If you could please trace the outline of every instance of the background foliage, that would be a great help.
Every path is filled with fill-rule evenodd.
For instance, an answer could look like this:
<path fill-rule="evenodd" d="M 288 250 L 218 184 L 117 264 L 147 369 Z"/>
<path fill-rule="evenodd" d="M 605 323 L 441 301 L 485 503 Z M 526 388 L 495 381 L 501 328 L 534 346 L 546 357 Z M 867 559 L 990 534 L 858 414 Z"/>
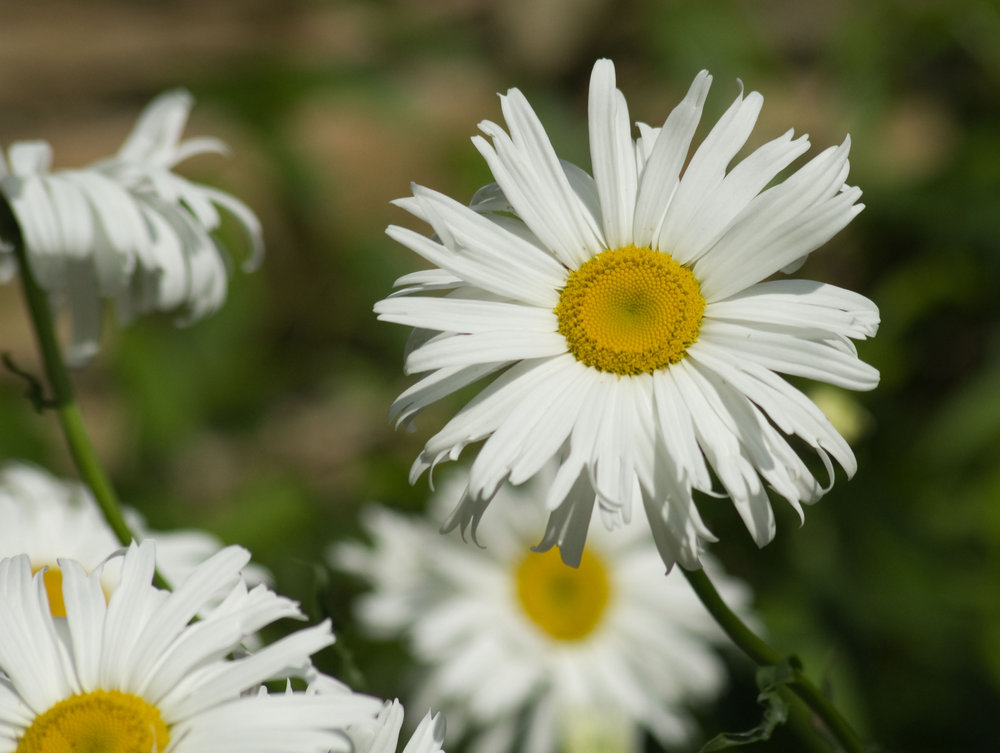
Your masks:
<path fill-rule="evenodd" d="M 384 237 L 384 226 L 409 220 L 387 204 L 417 181 L 464 200 L 491 178 L 469 140 L 479 120 L 501 118 L 495 93 L 518 85 L 535 105 L 562 155 L 587 165 L 586 86 L 594 57 L 612 57 L 634 118 L 659 123 L 702 67 L 716 77 L 705 118 L 711 122 L 736 96 L 736 78 L 764 94 L 765 106 L 751 146 L 793 127 L 811 135 L 815 151 L 852 134 L 852 182 L 864 188 L 867 210 L 803 269 L 803 275 L 861 290 L 882 307 L 881 334 L 860 350 L 884 375 L 878 391 L 848 398 L 857 422 L 860 471 L 808 512 L 806 526 L 782 508 L 776 542 L 758 552 L 728 506 L 706 501 L 710 523 L 723 540 L 714 550 L 730 571 L 750 581 L 773 644 L 799 652 L 812 672 L 825 671 L 841 707 L 884 749 L 900 751 L 991 750 L 1000 743 L 995 718 L 1000 702 L 1000 380 L 1000 8 L 991 0 L 660 2 L 649 0 L 460 0 L 349 2 L 217 0 L 136 3 L 101 0 L 4 4 L 0 36 L 0 142 L 41 137 L 53 142 L 57 166 L 77 166 L 116 150 L 141 107 L 161 89 L 186 85 L 199 100 L 188 135 L 218 134 L 232 145 L 233 160 L 198 158 L 183 173 L 220 185 L 249 201 L 264 222 L 269 258 L 253 276 L 235 274 L 226 308 L 212 318 L 180 331 L 165 317 L 108 334 L 102 355 L 76 378 L 86 416 L 119 492 L 159 527 L 203 527 L 247 547 L 277 574 L 277 588 L 301 600 L 313 614 L 332 613 L 343 645 L 322 660 L 373 692 L 399 695 L 408 671 L 401 652 L 367 644 L 351 621 L 348 604 L 360 586 L 321 565 L 326 545 L 357 532 L 356 510 L 369 499 L 418 511 L 427 496 L 426 481 L 407 487 L 406 470 L 422 443 L 457 405 L 431 409 L 414 435 L 395 433 L 385 417 L 390 400 L 409 382 L 400 374 L 404 329 L 375 322 L 370 306 L 419 260 Z M 17 376 L 0 374 L 0 457 L 32 459 L 66 475 L 73 474 L 54 421 L 31 413 Z M 756 723 L 752 667 L 733 655 L 734 689 L 715 707 L 701 710 L 706 736 Z M 38 365 L 16 285 L 0 287 L 1 349 L 37 373 Z M 795 750 L 796 740 L 783 731 L 752 750 Z"/>

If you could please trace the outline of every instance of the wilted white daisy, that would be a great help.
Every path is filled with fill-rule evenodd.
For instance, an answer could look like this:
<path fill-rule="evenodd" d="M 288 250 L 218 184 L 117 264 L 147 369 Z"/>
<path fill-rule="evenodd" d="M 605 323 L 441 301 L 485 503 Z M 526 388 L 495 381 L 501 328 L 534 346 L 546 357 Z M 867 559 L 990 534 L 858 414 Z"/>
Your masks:
<path fill-rule="evenodd" d="M 445 459 L 456 459 L 466 445 L 485 439 L 470 470 L 467 494 L 446 525 L 475 527 L 491 497 L 504 481 L 521 484 L 555 455 L 561 466 L 544 502 L 551 515 L 546 540 L 559 546 L 567 562 L 579 559 L 591 511 L 567 509 L 567 493 L 581 475 L 589 477 L 607 525 L 629 521 L 636 505 L 642 504 L 665 562 L 698 568 L 705 542 L 715 540 L 699 516 L 692 491 L 730 497 L 758 546 L 774 537 L 775 523 L 767 488 L 785 498 L 799 514 L 825 490 L 785 437 L 793 434 L 817 453 L 832 484 L 834 459 L 851 475 L 857 467 L 852 451 L 816 406 L 777 374 L 782 372 L 862 391 L 876 386 L 879 372 L 859 360 L 851 340 L 873 336 L 879 320 L 875 304 L 857 293 L 814 281 L 767 278 L 793 267 L 847 224 L 862 208 L 859 189 L 847 186 L 849 140 L 822 152 L 780 183 L 774 179 L 809 148 L 808 140 L 785 132 L 726 170 L 747 141 L 763 102 L 760 93 L 741 94 L 687 159 L 712 77 L 702 71 L 660 129 L 638 124 L 639 138 L 632 140 L 627 107 L 610 60 L 596 63 L 590 84 L 589 123 L 593 176 L 558 158 L 533 110 L 517 88 L 500 97 L 509 133 L 490 121 L 479 125 L 485 136 L 472 139 L 497 179 L 465 206 L 422 186 L 397 204 L 433 227 L 434 239 L 395 225 L 387 233 L 439 268 L 401 277 L 402 290 L 374 307 L 380 319 L 417 327 L 405 371 L 426 375 L 397 399 L 392 410 L 403 424 L 428 405 L 487 376 L 495 377 L 426 446 L 412 468 L 411 480 Z M 445 296 L 413 295 L 448 290 Z"/>
<path fill-rule="evenodd" d="M 66 616 L 61 590 L 62 572 L 56 562 L 62 558 L 75 560 L 88 572 L 96 569 L 121 547 L 86 486 L 79 482 L 60 480 L 40 468 L 25 463 L 9 462 L 0 468 L 0 558 L 27 554 L 33 573 L 45 569 L 44 579 L 54 616 Z M 157 568 L 170 584 L 180 584 L 203 562 L 222 548 L 222 543 L 208 532 L 192 530 L 161 532 L 149 530 L 137 512 L 128 507 L 123 511 L 134 533 L 157 542 Z M 108 594 L 119 584 L 121 559 L 116 557 L 109 560 L 101 570 L 102 586 Z M 247 565 L 242 576 L 252 585 L 270 580 L 269 572 L 257 565 Z"/>
<path fill-rule="evenodd" d="M 228 253 L 212 233 L 220 227 L 220 209 L 232 215 L 249 237 L 251 252 L 245 265 L 249 270 L 259 263 L 263 249 L 259 222 L 251 210 L 237 198 L 211 187 L 189 181 L 171 172 L 177 163 L 204 152 L 226 152 L 225 144 L 213 138 L 180 140 L 193 100 L 185 90 L 164 93 L 149 104 L 117 154 L 82 169 L 51 171 L 52 149 L 46 141 L 15 142 L 8 151 L 9 168 L 0 154 L 0 190 L 13 211 L 33 274 L 42 288 L 69 307 L 72 320 L 71 340 L 66 355 L 71 363 L 83 362 L 98 350 L 103 299 L 114 300 L 119 320 L 128 321 L 135 315 L 154 311 L 179 311 L 186 322 L 216 310 L 224 300 L 227 287 Z"/>
<path fill-rule="evenodd" d="M 61 560 L 66 618 L 52 618 L 41 572 L 32 575 L 29 559 L 23 554 L 0 562 L 0 753 L 50 753 L 57 751 L 200 753 L 238 750 L 242 753 L 314 753 L 350 750 L 345 728 L 373 721 L 381 703 L 343 688 L 339 692 L 266 694 L 258 691 L 262 682 L 288 677 L 309 677 L 313 672 L 310 655 L 334 642 L 328 622 L 302 629 L 250 655 L 235 659 L 225 658 L 248 635 L 279 619 L 302 616 L 295 603 L 259 586 L 249 592 L 238 574 L 250 556 L 240 547 L 227 547 L 202 564 L 172 593 L 151 586 L 155 555 L 152 541 L 130 547 L 122 563 L 121 585 L 106 600 L 98 571 L 88 574 L 73 560 Z M 208 608 L 221 589 L 227 594 L 215 608 Z"/>
<path fill-rule="evenodd" d="M 376 726 L 366 725 L 356 730 L 350 728 L 348 732 L 355 747 L 355 753 L 397 753 L 399 738 L 404 719 L 404 710 L 398 700 L 385 703 L 378 716 Z M 445 730 L 445 719 L 443 715 L 428 712 L 424 717 L 403 749 L 401 753 L 441 753 Z"/>
<path fill-rule="evenodd" d="M 712 646 L 724 638 L 680 574 L 667 575 L 647 528 L 633 525 L 613 532 L 595 528 L 576 569 L 565 565 L 554 551 L 532 552 L 544 514 L 539 502 L 555 470 L 551 465 L 537 479 L 517 488 L 506 485 L 499 491 L 479 548 L 456 537 L 442 537 L 433 523 L 377 507 L 364 509 L 363 519 L 374 544 L 344 543 L 332 549 L 332 563 L 366 578 L 373 587 L 356 605 L 360 622 L 376 637 L 404 637 L 420 663 L 416 702 L 442 708 L 454 733 L 471 735 L 478 753 L 502 753 L 513 749 L 534 753 L 567 750 L 639 751 L 643 728 L 664 744 L 679 744 L 692 732 L 690 706 L 714 697 L 725 685 L 725 668 Z M 715 576 L 725 600 L 741 609 L 748 601 L 746 589 L 720 573 Z M 462 493 L 462 481 L 450 478 L 435 499 L 434 509 L 453 504 Z M 570 495 L 593 494 L 582 481 Z"/>

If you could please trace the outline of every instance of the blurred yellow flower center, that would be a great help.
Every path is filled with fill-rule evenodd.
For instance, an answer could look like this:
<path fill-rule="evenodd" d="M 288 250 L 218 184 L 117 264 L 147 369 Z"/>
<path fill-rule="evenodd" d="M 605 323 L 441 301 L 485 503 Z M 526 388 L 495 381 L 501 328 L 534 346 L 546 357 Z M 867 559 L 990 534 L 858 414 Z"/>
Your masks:
<path fill-rule="evenodd" d="M 53 564 L 32 566 L 32 573 L 36 574 L 44 568 L 43 580 L 47 595 L 51 613 L 53 617 L 66 617 L 66 607 L 63 594 L 63 575 L 61 569 Z M 110 597 L 108 589 L 102 585 L 106 598 Z"/>
<path fill-rule="evenodd" d="M 16 753 L 142 753 L 163 752 L 169 741 L 169 733 L 158 709 L 137 696 L 117 691 L 96 690 L 92 692 L 74 696 L 61 701 L 35 719 L 16 748 Z"/>
<path fill-rule="evenodd" d="M 60 568 L 50 565 L 43 575 L 43 581 L 47 594 L 50 610 L 53 617 L 66 617 L 66 608 L 62 590 L 63 576 Z M 43 567 L 33 567 L 33 573 L 37 573 Z"/>
<path fill-rule="evenodd" d="M 631 245 L 625 247 L 606 250 L 593 257 L 570 274 L 555 311 L 559 324 L 558 330 L 566 339 L 570 352 L 581 362 L 602 371 L 625 375 L 651 373 L 681 360 L 687 350 L 697 339 L 705 304 L 698 281 L 690 270 L 676 262 L 669 254 Z"/>
<path fill-rule="evenodd" d="M 579 568 L 573 568 L 564 564 L 555 549 L 542 553 L 531 552 L 521 561 L 516 571 L 517 591 L 521 606 L 530 619 L 547 634 L 558 640 L 573 641 L 582 639 L 592 632 L 600 622 L 610 597 L 610 586 L 605 568 L 600 559 L 588 551 L 584 551 Z"/>

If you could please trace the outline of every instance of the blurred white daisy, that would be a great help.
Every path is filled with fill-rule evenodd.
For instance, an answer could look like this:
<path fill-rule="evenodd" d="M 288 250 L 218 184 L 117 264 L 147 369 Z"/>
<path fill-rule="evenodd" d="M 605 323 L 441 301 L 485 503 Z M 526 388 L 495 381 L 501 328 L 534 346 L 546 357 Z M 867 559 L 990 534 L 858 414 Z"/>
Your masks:
<path fill-rule="evenodd" d="M 551 480 L 551 466 L 538 479 L 520 487 L 503 486 L 482 536 L 484 548 L 441 534 L 427 519 L 406 517 L 377 506 L 363 510 L 363 520 L 374 544 L 346 543 L 333 547 L 331 563 L 369 580 L 373 588 L 357 602 L 358 619 L 375 637 L 404 637 L 421 666 L 415 703 L 442 708 L 455 735 L 469 734 L 477 753 L 576 751 L 638 751 L 643 728 L 667 746 L 683 742 L 692 732 L 691 706 L 715 697 L 726 684 L 725 666 L 712 647 L 726 641 L 680 574 L 667 576 L 648 529 L 634 525 L 612 532 L 597 528 L 589 539 L 578 568 L 569 567 L 553 552 L 531 552 L 544 514 L 537 500 Z M 720 573 L 713 573 L 725 601 L 745 612 L 747 589 Z M 434 509 L 453 504 L 462 493 L 462 482 L 451 478 L 435 498 Z M 571 494 L 594 494 L 581 483 Z"/>
<path fill-rule="evenodd" d="M 40 468 L 25 463 L 9 462 L 0 467 L 0 558 L 27 554 L 33 573 L 46 568 L 44 576 L 54 616 L 66 616 L 61 594 L 62 574 L 57 562 L 61 558 L 76 560 L 87 572 L 93 571 L 121 547 L 86 486 L 80 482 L 60 480 Z M 127 508 L 123 510 L 132 530 L 142 538 L 157 541 L 157 568 L 169 583 L 176 585 L 182 582 L 203 562 L 222 548 L 222 543 L 208 532 L 192 530 L 161 532 L 148 530 L 137 511 Z M 102 587 L 110 594 L 119 583 L 121 559 L 116 557 L 107 562 L 100 571 Z M 242 576 L 251 584 L 268 582 L 271 576 L 263 567 L 248 564 Z"/>
<path fill-rule="evenodd" d="M 487 376 L 495 377 L 425 447 L 412 468 L 411 480 L 443 460 L 457 458 L 466 445 L 485 439 L 470 470 L 467 494 L 446 525 L 473 528 L 502 482 L 523 483 L 554 455 L 561 465 L 544 503 L 553 516 L 547 537 L 571 563 L 579 557 L 591 513 L 565 510 L 567 493 L 581 475 L 590 477 L 606 524 L 628 522 L 637 504 L 643 506 L 665 562 L 698 568 L 705 542 L 715 539 L 698 515 L 693 490 L 730 498 L 758 546 L 770 542 L 776 528 L 767 488 L 786 499 L 798 513 L 826 491 L 784 435 L 793 435 L 817 452 L 832 485 L 835 460 L 851 475 L 857 469 L 853 453 L 819 409 L 778 372 L 860 390 L 876 387 L 879 372 L 859 360 L 851 339 L 865 339 L 877 331 L 878 308 L 855 292 L 808 280 L 767 279 L 797 266 L 861 211 L 859 189 L 847 186 L 849 141 L 824 151 L 780 183 L 774 179 L 809 148 L 808 138 L 787 132 L 726 169 L 746 143 L 763 102 L 760 93 L 741 94 L 687 159 L 712 78 L 703 70 L 660 129 L 638 124 L 639 138 L 632 140 L 627 105 L 608 59 L 595 64 L 590 84 L 589 125 L 593 176 L 558 158 L 537 116 L 517 88 L 500 97 L 509 133 L 488 120 L 473 140 L 496 178 L 466 206 L 422 186 L 397 204 L 433 228 L 434 238 L 394 225 L 387 233 L 439 268 L 401 277 L 397 294 L 375 305 L 380 319 L 416 327 L 405 370 L 426 375 L 397 399 L 392 412 L 406 425 L 426 406 Z"/>
<path fill-rule="evenodd" d="M 20 230 L 30 267 L 40 286 L 70 310 L 72 322 L 71 340 L 66 352 L 68 362 L 79 365 L 98 351 L 103 299 L 114 300 L 118 318 L 125 323 L 137 314 L 155 311 L 180 311 L 182 321 L 191 321 L 216 310 L 225 299 L 229 262 L 227 251 L 212 233 L 220 227 L 220 209 L 230 214 L 248 235 L 251 250 L 245 268 L 255 268 L 263 253 L 260 225 L 254 213 L 238 199 L 218 189 L 186 180 L 172 172 L 175 165 L 192 156 L 207 152 L 225 153 L 225 144 L 211 137 L 180 140 L 193 100 L 187 91 L 177 90 L 162 94 L 147 106 L 117 155 L 80 169 L 51 171 L 52 149 L 46 141 L 15 142 L 8 150 L 9 168 L 0 154 L 0 191 L 6 197 Z"/>
<path fill-rule="evenodd" d="M 41 572 L 32 575 L 30 562 L 24 554 L 0 562 L 0 753 L 50 753 L 54 751 L 100 751 L 104 753 L 239 751 L 243 753 L 313 753 L 350 750 L 346 727 L 373 722 L 381 703 L 341 687 L 340 692 L 259 693 L 262 682 L 289 677 L 309 677 L 313 672 L 310 655 L 334 642 L 328 622 L 300 630 L 252 654 L 236 659 L 224 658 L 248 635 L 277 620 L 303 617 L 295 603 L 260 586 L 248 591 L 238 573 L 250 556 L 239 547 L 226 547 L 203 564 L 174 592 L 164 592 L 150 585 L 155 555 L 152 541 L 129 547 L 121 569 L 121 584 L 106 601 L 98 570 L 88 575 L 74 560 L 61 560 L 66 618 L 52 618 Z M 227 595 L 215 608 L 207 608 L 220 589 Z"/>
<path fill-rule="evenodd" d="M 365 725 L 357 730 L 349 728 L 348 732 L 355 747 L 355 753 L 397 753 L 399 738 L 404 719 L 403 707 L 398 700 L 385 703 L 377 718 L 376 725 Z M 445 730 L 445 719 L 443 715 L 428 712 L 422 719 L 410 739 L 403 748 L 402 753 L 441 753 Z"/>

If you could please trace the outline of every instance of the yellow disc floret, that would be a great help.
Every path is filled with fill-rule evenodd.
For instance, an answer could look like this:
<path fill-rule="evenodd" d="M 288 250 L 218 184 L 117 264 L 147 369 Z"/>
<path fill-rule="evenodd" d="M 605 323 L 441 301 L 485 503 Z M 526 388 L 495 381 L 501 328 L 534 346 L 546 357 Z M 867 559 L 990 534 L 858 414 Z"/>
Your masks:
<path fill-rule="evenodd" d="M 570 273 L 555 311 L 559 323 L 558 330 L 566 339 L 570 352 L 582 363 L 603 371 L 624 375 L 651 373 L 681 360 L 687 350 L 697 339 L 705 304 L 697 279 L 689 269 L 679 264 L 668 254 L 644 247 L 629 246 L 603 251 Z"/>
<path fill-rule="evenodd" d="M 556 640 L 573 641 L 583 639 L 593 631 L 601 621 L 611 595 L 609 582 L 605 568 L 600 559 L 589 551 L 584 551 L 579 567 L 572 568 L 564 564 L 555 549 L 544 553 L 529 553 L 520 563 L 516 571 L 517 593 L 522 608 L 529 618 L 544 632 Z"/>
<path fill-rule="evenodd" d="M 169 733 L 158 709 L 137 696 L 114 690 L 96 690 L 62 700 L 35 719 L 16 748 L 16 753 L 146 753 L 163 752 L 169 741 Z"/>

